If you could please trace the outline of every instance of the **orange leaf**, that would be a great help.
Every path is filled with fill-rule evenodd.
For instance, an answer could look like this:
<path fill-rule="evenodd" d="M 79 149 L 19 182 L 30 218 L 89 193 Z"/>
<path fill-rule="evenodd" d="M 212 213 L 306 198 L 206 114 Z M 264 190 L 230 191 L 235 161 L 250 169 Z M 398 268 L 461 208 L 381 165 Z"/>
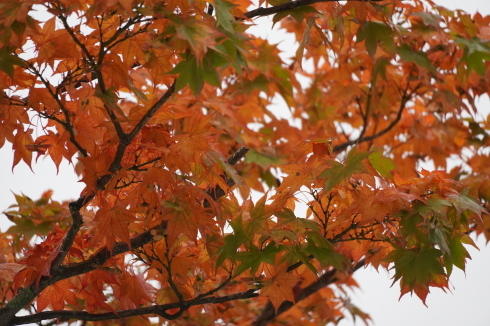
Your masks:
<path fill-rule="evenodd" d="M 40 312 L 44 310 L 50 303 L 53 309 L 54 310 L 63 310 L 65 306 L 65 301 L 71 305 L 78 307 L 76 296 L 72 290 L 77 288 L 69 279 L 65 279 L 57 282 L 49 286 L 43 290 L 37 299 L 37 310 Z"/>
<path fill-rule="evenodd" d="M 132 309 L 140 307 L 140 305 L 145 304 L 152 301 L 152 294 L 156 289 L 148 283 L 143 279 L 143 275 L 139 274 L 136 275 L 133 273 L 124 272 L 122 276 L 119 280 L 120 286 L 114 286 L 114 295 L 116 299 L 118 299 L 123 309 Z"/>
<path fill-rule="evenodd" d="M 32 129 L 28 129 L 25 131 L 23 131 L 22 127 L 18 127 L 16 135 L 14 137 L 14 141 L 12 145 L 12 148 L 14 152 L 14 158 L 12 167 L 12 171 L 17 164 L 22 160 L 27 164 L 32 171 L 31 163 L 32 161 L 32 152 L 27 147 L 34 144 L 34 142 L 31 135 L 33 131 Z"/>
<path fill-rule="evenodd" d="M 71 37 L 65 29 L 56 29 L 56 16 L 44 23 L 41 33 L 32 35 L 31 37 L 36 46 L 36 50 L 38 51 L 37 62 L 46 62 L 53 67 L 54 59 L 73 58 L 79 58 L 79 53 L 75 44 Z"/>
<path fill-rule="evenodd" d="M 168 234 L 168 241 L 171 245 L 181 234 L 185 235 L 188 239 L 194 241 L 197 237 L 197 230 L 198 230 L 196 222 L 194 219 L 195 217 L 190 207 L 187 203 L 179 202 L 178 204 L 172 203 L 167 204 L 166 214 L 163 216 L 168 216 L 169 221 L 168 222 L 167 230 Z"/>
<path fill-rule="evenodd" d="M 277 311 L 277 310 L 283 301 L 289 301 L 294 303 L 295 301 L 293 290 L 294 285 L 299 281 L 292 273 L 284 271 L 286 269 L 276 269 L 273 273 L 272 278 L 267 282 L 269 283 L 262 288 L 261 287 L 260 294 L 261 297 L 268 297 L 271 302 Z"/>
<path fill-rule="evenodd" d="M 95 216 L 95 222 L 97 222 L 96 236 L 95 240 L 102 240 L 107 246 L 111 252 L 115 243 L 118 238 L 119 239 L 130 245 L 130 237 L 128 223 L 135 221 L 135 215 L 124 207 L 120 206 L 109 206 L 107 207 L 103 207 L 98 210 Z"/>
<path fill-rule="evenodd" d="M 56 135 L 53 131 L 49 130 L 47 135 L 39 137 L 36 141 L 38 143 L 42 143 L 47 142 L 47 144 L 42 146 L 47 146 L 48 152 L 49 155 L 55 164 L 58 172 L 59 172 L 59 166 L 64 157 L 69 158 L 69 155 L 65 146 L 58 135 Z"/>
<path fill-rule="evenodd" d="M 98 178 L 110 173 L 108 169 L 111 163 L 111 157 L 102 153 L 96 152 L 94 156 L 79 158 L 80 162 L 83 164 L 84 170 L 82 179 L 80 181 L 85 183 L 89 192 L 95 193 L 98 189 L 97 188 L 97 184 Z"/>

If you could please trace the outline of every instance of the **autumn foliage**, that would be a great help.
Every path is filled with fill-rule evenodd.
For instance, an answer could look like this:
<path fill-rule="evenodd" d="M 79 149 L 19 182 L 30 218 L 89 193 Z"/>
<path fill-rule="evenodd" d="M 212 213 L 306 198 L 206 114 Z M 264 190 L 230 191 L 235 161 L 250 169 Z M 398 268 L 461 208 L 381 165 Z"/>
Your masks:
<path fill-rule="evenodd" d="M 72 323 L 83 319 L 87 325 L 149 325 L 156 322 L 167 325 L 317 325 L 334 324 L 349 312 L 367 321 L 370 317 L 344 300 L 335 289 L 356 286 L 355 271 L 366 265 L 393 270 L 402 294 L 415 293 L 424 303 L 431 286 L 446 289 L 454 267 L 464 270 L 469 255 L 464 245 L 474 245 L 469 233 L 490 235 L 490 219 L 486 216 L 490 195 L 490 118 L 474 106 L 479 97 L 490 92 L 490 17 L 450 11 L 429 1 L 371 1 L 193 0 L 5 0 L 0 3 L 0 84 L 4 92 L 0 99 L 0 147 L 12 143 L 14 155 L 13 168 L 20 163 L 30 166 L 41 157 L 49 157 L 57 166 L 68 161 L 86 189 L 72 202 L 55 202 L 49 190 L 35 201 L 21 194 L 5 213 L 14 225 L 0 235 L 0 325 L 18 325 L 49 320 Z M 295 48 L 287 51 L 246 31 L 260 16 L 268 16 L 287 38 L 296 38 Z"/>

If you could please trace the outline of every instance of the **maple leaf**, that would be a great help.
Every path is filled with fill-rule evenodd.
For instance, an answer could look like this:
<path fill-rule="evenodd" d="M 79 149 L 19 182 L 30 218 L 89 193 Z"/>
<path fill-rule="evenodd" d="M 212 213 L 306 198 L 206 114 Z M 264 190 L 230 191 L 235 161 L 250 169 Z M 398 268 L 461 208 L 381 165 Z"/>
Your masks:
<path fill-rule="evenodd" d="M 110 270 L 96 269 L 96 270 L 83 274 L 81 281 L 81 290 L 77 292 L 77 298 L 84 300 L 84 309 L 90 312 L 96 312 L 102 309 L 109 311 L 115 311 L 113 307 L 106 303 L 107 299 L 103 293 L 104 289 L 107 284 L 114 285 L 118 284 L 115 275 Z"/>
<path fill-rule="evenodd" d="M 97 190 L 97 183 L 99 178 L 110 173 L 108 169 L 111 163 L 111 157 L 109 156 L 100 155 L 96 152 L 95 156 L 79 158 L 79 160 L 83 165 L 84 170 L 82 179 L 80 181 L 85 183 L 89 192 L 95 193 Z"/>
<path fill-rule="evenodd" d="M 59 167 L 64 157 L 65 158 L 69 159 L 70 156 L 60 137 L 56 135 L 53 131 L 48 131 L 48 134 L 40 137 L 36 139 L 36 144 L 42 144 L 46 142 L 46 145 L 42 145 L 41 149 L 45 150 L 47 149 L 49 155 L 55 164 L 58 173 L 59 171 Z M 40 156 L 41 152 L 38 152 L 36 159 Z"/>
<path fill-rule="evenodd" d="M 165 211 L 168 218 L 168 227 L 167 225 L 168 239 L 169 243 L 173 243 L 181 234 L 186 236 L 190 240 L 195 240 L 197 237 L 198 227 L 196 222 L 196 218 L 191 210 L 191 206 L 189 204 L 182 202 L 167 202 Z"/>
<path fill-rule="evenodd" d="M 103 241 L 111 252 L 117 239 L 119 239 L 130 245 L 129 224 L 135 220 L 135 214 L 125 208 L 123 203 L 112 204 L 108 203 L 105 206 L 98 210 L 95 216 L 95 221 L 97 225 L 95 241 Z"/>
<path fill-rule="evenodd" d="M 28 13 L 30 10 L 32 5 L 36 3 L 36 2 L 32 0 L 22 2 L 10 1 L 6 1 L 3 5 L 4 7 L 0 16 L 0 22 L 7 28 L 15 22 L 17 21 L 20 22 L 25 23 L 28 18 Z"/>
<path fill-rule="evenodd" d="M 425 305 L 425 299 L 428 292 L 428 288 L 432 281 L 438 277 L 445 274 L 439 258 L 441 255 L 441 251 L 437 249 L 423 248 L 419 250 L 407 250 L 397 249 L 391 253 L 386 258 L 387 261 L 393 261 L 395 270 L 394 282 L 400 280 L 401 289 L 408 289 L 415 292 L 424 303 Z M 407 290 L 402 290 L 401 296 L 407 292 Z"/>
<path fill-rule="evenodd" d="M 192 116 L 186 129 L 184 134 L 173 137 L 175 144 L 172 145 L 172 149 L 181 153 L 185 161 L 189 162 L 198 159 L 196 156 L 204 152 L 212 150 L 210 144 L 220 131 L 210 125 L 210 117 L 201 116 L 196 114 Z"/>
<path fill-rule="evenodd" d="M 385 157 L 382 156 L 382 152 L 380 151 L 374 151 L 373 153 L 368 156 L 369 161 L 374 168 L 379 172 L 379 174 L 385 178 L 392 179 L 392 176 L 390 172 L 396 168 L 396 166 L 393 161 L 389 158 Z"/>
<path fill-rule="evenodd" d="M 325 190 L 328 191 L 332 189 L 333 187 L 350 178 L 352 174 L 365 172 L 365 168 L 362 161 L 371 154 L 367 152 L 356 153 L 356 149 L 354 148 L 348 153 L 345 165 L 342 164 L 335 161 L 329 161 L 329 164 L 331 164 L 331 168 L 324 170 L 319 176 L 320 178 L 327 179 L 325 183 Z"/>
<path fill-rule="evenodd" d="M 0 70 L 5 72 L 10 78 L 14 78 L 14 65 L 18 65 L 23 66 L 24 62 L 19 58 L 15 55 L 12 54 L 8 47 L 4 47 L 0 49 Z"/>
<path fill-rule="evenodd" d="M 236 259 L 242 263 L 235 269 L 235 275 L 238 275 L 250 268 L 251 275 L 255 275 L 261 263 L 267 263 L 271 265 L 275 263 L 276 254 L 282 251 L 283 246 L 279 246 L 273 241 L 267 245 L 264 249 L 260 250 L 255 246 L 251 244 L 250 251 L 241 251 L 236 254 Z"/>
<path fill-rule="evenodd" d="M 57 282 L 43 290 L 37 299 L 37 310 L 42 311 L 50 304 L 53 310 L 63 310 L 65 307 L 65 302 L 75 307 L 79 307 L 75 293 L 71 291 L 78 288 L 68 279 Z"/>
<path fill-rule="evenodd" d="M 14 158 L 12 167 L 12 171 L 15 166 L 22 160 L 27 164 L 32 171 L 31 163 L 32 159 L 32 151 L 28 150 L 28 146 L 33 146 L 34 142 L 31 135 L 33 131 L 32 129 L 27 129 L 25 132 L 22 127 L 18 127 L 15 135 L 13 141 L 12 148 L 14 152 Z"/>
<path fill-rule="evenodd" d="M 316 182 L 316 178 L 320 172 L 319 167 L 321 166 L 316 162 L 310 162 L 307 164 L 296 164 L 282 165 L 281 168 L 288 175 L 282 182 L 276 191 L 280 192 L 284 190 L 288 189 L 289 192 L 293 193 L 299 190 L 303 186 L 310 186 Z"/>
<path fill-rule="evenodd" d="M 73 58 L 80 56 L 75 44 L 70 36 L 65 29 L 55 29 L 56 21 L 56 16 L 44 23 L 41 33 L 32 36 L 32 39 L 36 46 L 36 50 L 38 51 L 38 55 L 36 59 L 37 62 L 46 62 L 52 66 L 54 65 L 54 59 Z"/>
<path fill-rule="evenodd" d="M 178 37 L 188 42 L 197 59 L 198 63 L 200 63 L 208 48 L 209 48 L 216 44 L 216 38 L 223 35 L 211 25 L 212 20 L 206 19 L 199 21 L 193 18 L 185 19 L 173 14 L 170 18 L 175 25 Z"/>
<path fill-rule="evenodd" d="M 131 309 L 139 307 L 143 304 L 151 302 L 152 298 L 152 294 L 156 289 L 151 285 L 144 280 L 143 275 L 131 273 L 132 272 L 125 272 L 119 279 L 119 286 L 113 286 L 114 290 L 114 295 L 119 301 L 123 309 Z"/>
<path fill-rule="evenodd" d="M 265 285 L 261 288 L 260 293 L 260 297 L 268 297 L 274 307 L 276 311 L 282 303 L 282 302 L 287 301 L 294 303 L 295 301 L 293 290 L 293 286 L 299 281 L 291 272 L 287 272 L 283 269 L 279 268 L 271 268 L 271 277 L 265 281 Z"/>
<path fill-rule="evenodd" d="M 224 244 L 220 249 L 219 255 L 216 261 L 216 266 L 219 267 L 221 266 L 226 258 L 230 259 L 231 261 L 235 261 L 237 253 L 238 248 L 245 242 L 250 240 L 249 235 L 245 231 L 243 227 L 242 216 L 238 216 L 235 221 L 230 221 L 230 225 L 233 229 L 234 233 L 226 235 L 224 238 Z"/>

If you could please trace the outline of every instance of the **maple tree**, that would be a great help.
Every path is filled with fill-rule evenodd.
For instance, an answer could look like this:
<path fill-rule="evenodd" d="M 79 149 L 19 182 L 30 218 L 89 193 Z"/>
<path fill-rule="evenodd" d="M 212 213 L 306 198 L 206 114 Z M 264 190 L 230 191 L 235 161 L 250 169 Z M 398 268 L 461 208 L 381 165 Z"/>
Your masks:
<path fill-rule="evenodd" d="M 490 219 L 487 214 L 490 192 L 489 152 L 490 118 L 476 109 L 475 99 L 490 92 L 490 17 L 445 9 L 429 1 L 398 1 L 260 0 L 161 1 L 157 0 L 10 0 L 0 3 L 0 84 L 4 92 L 0 100 L 0 146 L 13 143 L 14 167 L 22 161 L 30 167 L 34 157 L 49 157 L 58 168 L 62 161 L 70 162 L 85 187 L 78 200 L 58 203 L 47 190 L 38 201 L 16 194 L 16 203 L 4 213 L 14 225 L 0 235 L 0 325 L 17 325 L 52 320 L 62 322 L 86 321 L 89 325 L 104 325 L 109 321 L 126 325 L 291 324 L 317 325 L 337 322 L 348 312 L 367 321 L 370 316 L 348 303 L 335 289 L 356 286 L 354 271 L 365 265 L 394 270 L 394 282 L 399 281 L 402 295 L 414 292 L 424 303 L 431 286 L 446 289 L 454 266 L 464 270 L 469 255 L 464 245 L 474 245 L 469 233 L 490 235 Z M 247 32 L 256 17 L 271 16 L 274 23 L 297 41 L 295 49 L 283 54 L 276 45 Z M 269 104 L 282 100 L 291 118 L 281 118 Z M 47 10 L 45 21 L 34 17 L 40 9 Z M 421 168 L 423 162 L 433 162 L 434 172 Z M 448 158 L 456 159 L 459 165 L 448 169 Z"/>

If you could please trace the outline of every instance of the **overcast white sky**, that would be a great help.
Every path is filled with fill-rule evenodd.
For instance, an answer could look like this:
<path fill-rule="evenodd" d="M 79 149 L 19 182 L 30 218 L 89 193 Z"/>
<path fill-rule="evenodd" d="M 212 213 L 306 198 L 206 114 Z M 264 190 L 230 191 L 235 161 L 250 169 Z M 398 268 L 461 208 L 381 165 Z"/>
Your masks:
<path fill-rule="evenodd" d="M 423 305 L 417 297 L 406 295 L 398 302 L 399 288 L 397 283 L 390 289 L 391 282 L 390 277 L 384 270 L 378 273 L 371 268 L 361 270 L 356 273 L 356 278 L 362 289 L 352 294 L 352 302 L 371 315 L 375 326 L 426 326 L 458 326 L 462 325 L 483 326 L 490 326 L 490 274 L 490 251 L 481 237 L 478 241 L 480 252 L 473 248 L 468 248 L 473 260 L 468 263 L 465 275 L 462 271 L 455 269 L 451 278 L 451 285 L 452 293 L 445 293 L 435 288 L 427 299 L 428 309 Z M 60 167 L 60 171 L 57 176 L 55 166 L 48 160 L 40 159 L 37 165 L 33 163 L 34 175 L 25 164 L 20 163 L 11 174 L 12 155 L 11 148 L 8 144 L 0 150 L 0 212 L 6 210 L 8 206 L 14 202 L 12 192 L 23 193 L 34 199 L 38 198 L 42 192 L 48 189 L 54 189 L 54 199 L 61 200 L 76 198 L 83 187 L 73 173 L 72 167 L 65 164 Z M 485 15 L 490 15 L 490 0 L 436 0 L 435 2 L 450 9 L 458 8 L 473 13 L 478 10 Z M 1 214 L 0 219 L 0 226 L 4 231 L 8 224 L 8 220 Z M 351 318 L 341 321 L 340 326 L 346 326 L 354 324 Z M 489 109 L 489 101 L 480 101 L 479 108 Z M 362 325 L 361 320 L 356 323 Z"/>

